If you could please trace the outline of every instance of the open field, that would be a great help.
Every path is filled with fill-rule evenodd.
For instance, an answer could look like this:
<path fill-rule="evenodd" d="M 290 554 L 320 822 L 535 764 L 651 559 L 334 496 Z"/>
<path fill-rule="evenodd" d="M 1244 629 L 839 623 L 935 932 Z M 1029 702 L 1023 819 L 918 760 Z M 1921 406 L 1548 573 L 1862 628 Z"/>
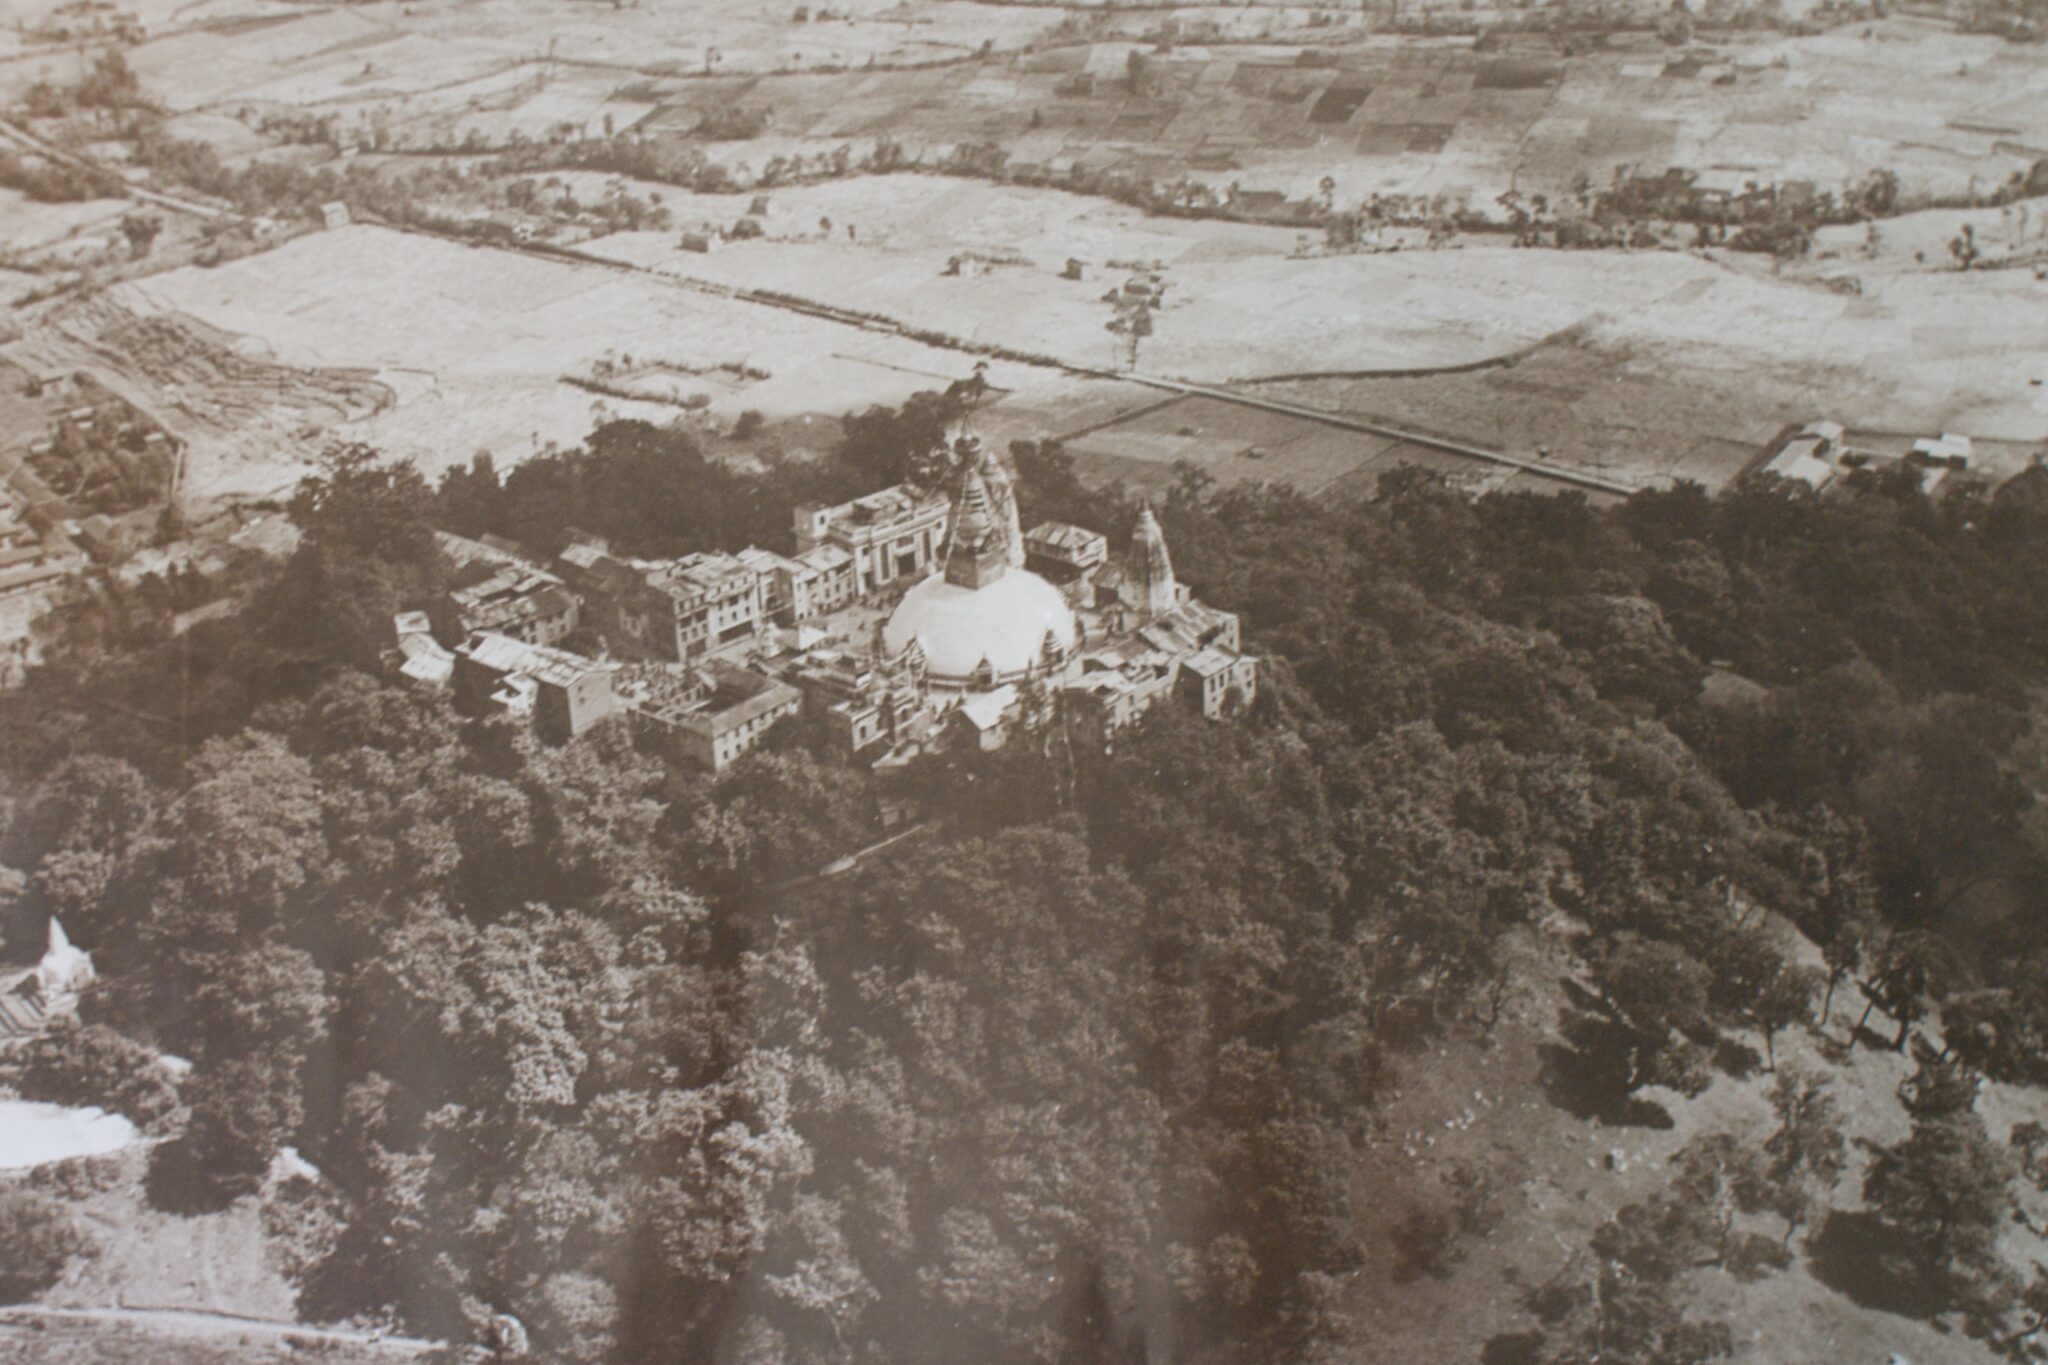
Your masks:
<path fill-rule="evenodd" d="M 2011 464 L 2048 432 L 2048 390 L 2035 383 L 2048 347 L 2048 286 L 2026 271 L 1874 273 L 1859 296 L 1688 253 L 1541 252 L 1492 247 L 1297 258 L 1285 230 L 1238 226 L 1221 233 L 1060 192 L 902 174 L 773 193 L 763 239 L 686 252 L 673 231 L 601 238 L 585 250 L 674 275 L 675 282 L 365 226 L 312 235 L 214 269 L 182 268 L 123 286 L 110 297 L 125 312 L 212 334 L 213 347 L 279 374 L 275 411 L 235 420 L 190 382 L 178 401 L 216 434 L 192 442 L 191 491 L 255 496 L 289 487 L 314 449 L 336 437 L 364 440 L 438 471 L 486 448 L 503 462 L 580 438 L 605 413 L 672 421 L 699 395 L 719 426 L 751 408 L 777 419 L 838 413 L 937 387 L 972 370 L 969 355 L 692 288 L 690 282 L 782 292 L 1096 370 L 1120 363 L 1101 292 L 1127 275 L 1098 262 L 1162 261 L 1169 289 L 1139 368 L 1199 382 L 1258 385 L 1258 392 L 1530 456 L 1547 446 L 1559 460 L 1632 478 L 1670 476 L 1723 484 L 1784 424 L 1829 414 L 1860 428 L 1960 431 L 2013 441 Z M 1509 477 L 1453 457 L 1283 417 L 1234 413 L 1226 423 L 1201 399 L 1195 416 L 1162 414 L 1098 431 L 1074 445 L 1093 473 L 1153 483 L 1186 458 L 1226 482 L 1266 478 L 1309 489 L 1368 490 L 1381 470 L 1412 461 L 1494 488 Z M 1104 417 L 1061 414 L 1078 381 L 1048 369 L 997 365 L 1007 437 L 1071 433 L 1158 400 L 1127 385 Z M 718 222 L 749 207 L 740 197 L 676 196 L 667 201 L 684 221 Z M 627 376 L 611 394 L 569 384 L 607 358 Z M 979 273 L 945 274 L 949 258 L 959 255 L 1014 258 Z M 718 372 L 719 365 L 756 365 L 771 377 L 753 381 Z M 1084 280 L 1061 278 L 1067 256 L 1085 251 Z M 1516 362 L 1454 373 L 1395 374 L 1490 363 Z M 119 364 L 121 347 L 98 346 L 101 363 Z M 297 376 L 324 376 L 311 400 Z"/>
<path fill-rule="evenodd" d="M 150 1146 L 133 1147 L 110 1160 L 118 1163 L 115 1175 L 102 1186 L 65 1200 L 81 1229 L 92 1239 L 96 1254 L 74 1262 L 64 1279 L 39 1297 L 39 1303 L 55 1308 L 82 1309 L 121 1306 L 231 1313 L 290 1321 L 295 1311 L 294 1290 L 275 1264 L 263 1232 L 261 1210 L 254 1196 L 216 1212 L 199 1214 L 169 1213 L 152 1206 L 146 1191 Z"/>
<path fill-rule="evenodd" d="M 1950 247 L 1966 227 L 1973 232 L 1982 267 L 2048 262 L 2048 198 L 2033 198 L 1997 207 L 1920 210 L 1872 224 L 1829 226 L 1815 232 L 1811 258 L 1794 267 L 1800 276 L 1830 279 L 1849 277 L 1865 282 L 1873 275 L 1908 274 L 1955 271 L 1958 265 Z"/>
<path fill-rule="evenodd" d="M 106 199 L 56 204 L 32 201 L 13 189 L 0 188 L 0 251 L 32 258 L 77 251 L 97 250 L 120 239 L 119 218 L 134 207 L 126 200 Z"/>
<path fill-rule="evenodd" d="M 1139 353 L 1139 369 L 1205 382 L 1238 382 L 1300 375 L 1423 370 L 1490 362 L 1573 328 L 1631 364 L 1622 376 L 1603 368 L 1584 378 L 1661 389 L 1675 368 L 1718 394 L 1708 413 L 1755 388 L 1792 394 L 1763 424 L 1770 430 L 1802 411 L 1855 410 L 1860 425 L 1942 428 L 2025 441 L 2048 437 L 2048 391 L 2037 384 L 2048 345 L 2048 285 L 2028 272 L 1896 272 L 1866 279 L 1860 296 L 1773 275 L 1752 258 L 1671 252 L 1541 252 L 1496 246 L 1295 258 L 1287 231 L 1151 219 L 1063 192 L 894 175 L 775 193 L 765 236 L 706 254 L 682 250 L 673 233 L 624 233 L 587 244 L 584 250 L 692 278 L 787 293 L 1097 368 L 1117 359 L 1103 291 L 1126 276 L 1103 261 L 1158 260 L 1166 265 L 1167 299 Z M 722 221 L 745 210 L 743 198 L 683 196 L 667 201 L 680 218 Z M 1008 250 L 1020 262 L 947 275 L 950 256 Z M 1688 426 L 1689 438 L 1749 437 L 1759 417 L 1740 416 L 1741 432 Z M 1068 256 L 1089 263 L 1083 281 L 1060 278 Z M 1565 433 L 1531 433 L 1531 446 Z"/>
<path fill-rule="evenodd" d="M 726 423 L 749 408 L 772 418 L 840 412 L 942 386 L 971 372 L 968 358 L 905 340 L 686 289 L 596 266 L 546 260 L 366 226 L 316 234 L 212 270 L 180 269 L 124 289 L 137 311 L 190 318 L 235 335 L 237 350 L 295 370 L 334 369 L 356 372 L 391 391 L 392 402 L 380 411 L 335 424 L 328 434 L 362 441 L 417 461 L 431 475 L 484 449 L 509 464 L 542 446 L 580 442 L 601 413 L 667 422 L 681 415 L 673 405 L 600 396 L 562 381 L 609 353 L 688 370 L 741 362 L 771 371 L 765 381 L 702 383 L 712 418 Z M 1045 380 L 1038 373 L 998 365 L 990 381 L 1007 388 Z M 297 478 L 294 459 L 271 471 L 275 479 Z M 194 491 L 209 492 L 205 473 L 194 470 Z"/>

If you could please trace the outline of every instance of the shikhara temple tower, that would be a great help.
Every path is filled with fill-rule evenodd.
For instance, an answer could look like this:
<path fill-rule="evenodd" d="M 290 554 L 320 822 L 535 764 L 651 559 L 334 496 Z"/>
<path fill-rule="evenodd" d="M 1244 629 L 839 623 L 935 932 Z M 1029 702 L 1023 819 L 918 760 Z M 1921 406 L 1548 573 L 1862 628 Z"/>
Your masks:
<path fill-rule="evenodd" d="M 1126 582 L 1132 607 L 1147 618 L 1163 615 L 1182 605 L 1183 596 L 1176 581 L 1164 535 L 1148 499 L 1142 506 L 1133 533 L 1126 564 Z"/>

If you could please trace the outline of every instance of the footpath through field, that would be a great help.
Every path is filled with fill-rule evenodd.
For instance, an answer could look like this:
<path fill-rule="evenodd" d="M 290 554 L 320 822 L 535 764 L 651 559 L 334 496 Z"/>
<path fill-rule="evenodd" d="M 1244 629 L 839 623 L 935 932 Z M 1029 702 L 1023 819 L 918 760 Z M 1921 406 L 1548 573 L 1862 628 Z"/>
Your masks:
<path fill-rule="evenodd" d="M 856 312 L 778 292 L 766 292 L 598 256 L 568 248 L 516 244 L 508 248 L 545 259 L 564 260 L 657 278 L 678 286 L 750 304 L 783 309 L 869 332 L 896 335 L 931 346 L 1000 359 L 1008 363 L 1047 368 L 1090 379 L 1119 381 L 1286 416 L 1399 441 L 1499 466 L 1534 477 L 1601 493 L 1629 496 L 1644 486 L 1638 482 L 1401 427 L 1374 419 L 1138 371 L 1115 371 L 974 343 L 909 326 L 897 319 Z M 465 239 L 424 229 L 413 229 L 458 242 Z"/>
<path fill-rule="evenodd" d="M 27 1305 L 0 1309 L 0 1329 L 35 1329 L 39 1324 L 60 1322 L 107 1323 L 190 1336 L 263 1336 L 279 1341 L 354 1345 L 408 1357 L 415 1357 L 444 1343 L 417 1338 L 318 1327 L 190 1309 L 112 1308 L 62 1308 Z"/>
<path fill-rule="evenodd" d="M 1563 466 L 1367 419 L 1286 401 L 1249 395 L 1226 389 L 1131 371 L 1102 375 L 1188 396 L 1201 397 L 1393 439 L 1518 470 L 1539 477 L 1593 490 L 1625 496 L 1638 492 L 1639 484 L 1584 469 Z"/>

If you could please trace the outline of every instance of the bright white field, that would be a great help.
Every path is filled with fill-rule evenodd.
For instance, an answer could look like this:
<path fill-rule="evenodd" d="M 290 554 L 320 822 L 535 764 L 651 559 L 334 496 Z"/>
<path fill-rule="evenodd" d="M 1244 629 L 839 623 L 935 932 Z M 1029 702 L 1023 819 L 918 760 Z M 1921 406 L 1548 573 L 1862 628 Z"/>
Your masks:
<path fill-rule="evenodd" d="M 1564 328 L 1587 324 L 1607 343 L 1729 372 L 1812 373 L 1815 411 L 1828 411 L 1828 375 L 1850 369 L 1893 388 L 1886 410 L 1853 415 L 1859 425 L 1947 427 L 1987 437 L 2032 441 L 2048 434 L 2048 390 L 2034 384 L 2048 365 L 2048 287 L 2026 271 L 1894 274 L 1866 281 L 1861 298 L 1773 274 L 1767 261 L 1734 255 L 1534 251 L 1495 246 L 1290 259 L 1295 233 L 1154 219 L 1072 195 L 906 174 L 775 193 L 765 240 L 729 243 L 708 255 L 681 250 L 677 232 L 622 234 L 592 242 L 586 250 L 689 277 L 789 293 L 1092 367 L 1110 363 L 1114 350 L 1103 292 L 1128 274 L 1106 260 L 1157 259 L 1165 264 L 1169 301 L 1139 353 L 1139 369 L 1210 383 L 1311 372 L 1418 369 L 1463 365 L 1516 350 Z M 665 197 L 678 219 L 727 222 L 745 208 L 745 198 Z M 1030 261 L 972 277 L 943 274 L 950 255 L 1010 249 Z M 1069 255 L 1089 262 L 1083 282 L 1059 278 Z M 817 226 L 821 215 L 835 222 L 828 240 Z"/>
<path fill-rule="evenodd" d="M 0 188 L 0 250 L 34 253 L 81 234 L 91 234 L 104 238 L 119 239 L 118 219 L 133 207 L 127 200 L 95 200 L 71 203 L 45 203 L 32 200 L 12 189 Z"/>
<path fill-rule="evenodd" d="M 77 1108 L 0 1098 L 0 1169 L 20 1170 L 72 1158 L 102 1155 L 123 1149 L 137 1140 L 136 1128 L 125 1118 L 93 1107 Z"/>
<path fill-rule="evenodd" d="M 840 413 L 875 403 L 892 403 L 971 373 L 968 357 L 771 308 L 749 305 L 600 267 L 560 263 L 367 226 L 310 235 L 214 269 L 183 268 L 123 287 L 124 301 L 137 308 L 184 314 L 241 337 L 244 350 L 287 365 L 369 369 L 397 395 L 392 407 L 334 432 L 413 459 L 431 475 L 488 448 L 503 467 L 549 444 L 574 445 L 604 413 L 667 422 L 680 414 L 676 407 L 604 398 L 560 381 L 608 354 L 687 368 L 738 362 L 771 371 L 771 378 L 741 387 L 706 381 L 712 413 L 726 421 L 751 408 L 771 418 Z M 1005 386 L 1044 382 L 1043 374 L 998 365 L 992 380 Z M 235 491 L 254 490 L 246 470 Z"/>
<path fill-rule="evenodd" d="M 1814 234 L 1812 270 L 1825 276 L 1854 275 L 1867 281 L 1870 273 L 1946 271 L 1956 266 L 1948 246 L 1966 225 L 1973 229 L 1982 262 L 2048 256 L 2048 196 L 1994 208 L 1921 210 L 1876 223 L 1822 228 Z"/>
<path fill-rule="evenodd" d="M 414 96 L 469 87 L 481 92 L 492 78 L 512 72 L 565 74 L 577 67 L 610 67 L 615 85 L 641 74 L 694 74 L 931 63 L 970 55 L 986 40 L 1000 50 L 1018 48 L 1059 19 L 1057 11 L 985 6 L 948 0 L 835 0 L 829 7 L 851 21 L 794 24 L 795 1 L 739 4 L 726 0 L 642 0 L 626 5 L 543 5 L 534 0 L 408 0 L 335 9 L 289 10 L 263 4 L 238 5 L 232 13 L 273 20 L 263 25 L 200 27 L 179 15 L 152 27 L 152 39 L 130 57 L 152 91 L 178 110 L 200 109 L 232 101 L 276 101 L 306 106 Z M 215 20 L 228 11 L 209 5 Z"/>

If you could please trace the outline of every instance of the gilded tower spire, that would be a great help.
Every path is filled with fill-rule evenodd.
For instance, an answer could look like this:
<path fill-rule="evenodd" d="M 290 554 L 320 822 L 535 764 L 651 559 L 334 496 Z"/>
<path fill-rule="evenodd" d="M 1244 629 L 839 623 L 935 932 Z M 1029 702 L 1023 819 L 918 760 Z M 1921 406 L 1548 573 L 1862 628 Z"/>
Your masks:
<path fill-rule="evenodd" d="M 979 473 L 971 468 L 965 472 L 955 504 L 945 572 L 946 582 L 977 590 L 999 579 L 1010 565 L 1007 529 L 996 513 L 988 489 Z"/>

